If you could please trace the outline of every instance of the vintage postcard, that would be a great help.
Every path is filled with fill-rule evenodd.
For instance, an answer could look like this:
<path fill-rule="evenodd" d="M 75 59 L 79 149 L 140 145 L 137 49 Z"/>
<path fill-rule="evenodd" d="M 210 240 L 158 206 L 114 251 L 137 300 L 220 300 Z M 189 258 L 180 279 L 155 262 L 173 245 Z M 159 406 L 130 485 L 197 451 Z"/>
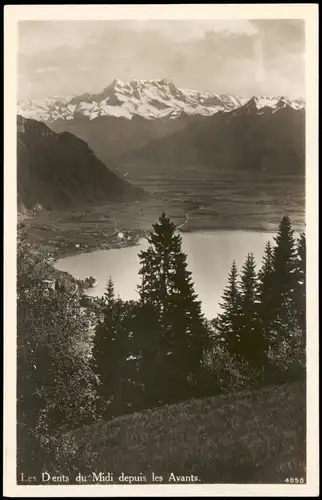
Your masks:
<path fill-rule="evenodd" d="M 220 496 L 319 496 L 318 382 L 318 9 L 315 4 L 197 5 L 6 5 L 4 23 L 5 134 L 4 139 L 5 304 L 4 491 L 7 497 Z"/>

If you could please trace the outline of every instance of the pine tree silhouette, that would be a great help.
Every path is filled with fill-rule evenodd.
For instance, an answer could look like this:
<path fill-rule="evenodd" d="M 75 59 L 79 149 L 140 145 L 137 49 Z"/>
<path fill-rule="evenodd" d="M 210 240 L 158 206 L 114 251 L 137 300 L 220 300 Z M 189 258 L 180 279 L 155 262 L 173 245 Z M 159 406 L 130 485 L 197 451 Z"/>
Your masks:
<path fill-rule="evenodd" d="M 265 247 L 264 254 L 262 261 L 262 266 L 258 274 L 258 297 L 259 301 L 258 306 L 258 327 L 265 340 L 265 342 L 268 346 L 270 335 L 270 329 L 274 321 L 275 315 L 275 292 L 273 278 L 274 267 L 273 266 L 273 248 L 271 242 L 268 241 Z"/>
<path fill-rule="evenodd" d="M 106 289 L 104 293 L 104 297 L 106 305 L 108 306 L 112 306 L 112 305 L 115 300 L 115 293 L 114 284 L 112 279 L 111 276 L 110 276 L 107 283 Z"/>
<path fill-rule="evenodd" d="M 292 334 L 295 322 L 294 314 L 295 308 L 296 280 L 296 244 L 290 218 L 286 215 L 282 219 L 276 237 L 274 238 L 275 242 L 273 253 L 273 265 L 272 284 L 274 292 L 274 299 L 272 307 L 272 313 L 274 316 L 274 322 L 277 338 L 286 337 Z"/>
<path fill-rule="evenodd" d="M 201 306 L 197 298 L 191 278 L 191 274 L 187 269 L 186 255 L 181 250 L 181 237 L 176 228 L 175 224 L 163 213 L 157 223 L 153 225 L 153 230 L 148 239 L 150 245 L 148 249 L 140 253 L 141 266 L 140 273 L 142 280 L 139 290 L 141 303 L 150 308 L 150 313 L 158 318 L 158 325 L 154 321 L 155 349 L 154 355 L 160 374 L 160 378 L 165 384 L 159 386 L 160 395 L 159 400 L 169 402 L 187 398 L 197 386 L 201 369 L 203 351 L 209 339 L 204 317 L 201 312 Z"/>
<path fill-rule="evenodd" d="M 145 302 L 138 305 L 136 312 L 134 330 L 134 337 L 135 351 L 139 359 L 138 368 L 137 380 L 143 389 L 143 407 L 149 408 L 162 404 L 165 391 L 165 386 L 163 378 L 164 374 L 164 358 L 162 349 L 160 319 L 155 309 L 151 303 Z"/>
<path fill-rule="evenodd" d="M 102 322 L 98 322 L 96 326 L 92 352 L 93 368 L 100 380 L 99 393 L 101 397 L 102 406 L 109 409 L 104 415 L 112 416 L 123 413 L 126 409 L 126 405 L 123 396 L 126 357 L 127 351 L 127 332 L 124 320 L 124 306 L 122 301 L 115 298 L 113 279 L 109 278 L 104 296 L 105 302 L 103 309 L 104 318 Z"/>
<path fill-rule="evenodd" d="M 266 346 L 264 336 L 259 324 L 258 312 L 259 304 L 258 284 L 255 259 L 253 254 L 249 253 L 242 268 L 240 276 L 240 342 L 239 344 L 240 348 L 239 352 L 241 356 L 253 366 L 262 367 L 265 359 Z"/>
<path fill-rule="evenodd" d="M 238 273 L 236 263 L 234 260 L 228 277 L 228 284 L 224 291 L 220 305 L 224 312 L 218 315 L 218 329 L 222 338 L 230 353 L 235 356 L 239 354 L 240 330 L 240 296 L 238 286 Z"/>
<path fill-rule="evenodd" d="M 272 275 L 273 269 L 273 250 L 272 245 L 269 240 L 266 244 L 262 261 L 262 266 L 258 274 L 259 284 L 258 282 L 259 293 L 264 293 L 269 284 Z"/>
<path fill-rule="evenodd" d="M 138 289 L 141 303 L 145 304 L 146 303 L 152 304 L 156 306 L 158 303 L 158 290 L 156 262 L 156 257 L 155 252 L 151 245 L 146 251 L 142 251 L 139 255 L 141 266 L 139 272 L 140 277 L 141 275 L 141 285 L 138 286 Z M 152 244 L 151 240 L 148 238 L 150 245 Z"/>

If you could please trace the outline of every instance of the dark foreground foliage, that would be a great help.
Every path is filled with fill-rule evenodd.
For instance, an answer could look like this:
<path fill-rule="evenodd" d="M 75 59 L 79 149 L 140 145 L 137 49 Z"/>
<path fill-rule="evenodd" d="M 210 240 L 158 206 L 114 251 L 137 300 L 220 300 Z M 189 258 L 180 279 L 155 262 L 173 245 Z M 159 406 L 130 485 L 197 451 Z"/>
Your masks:
<path fill-rule="evenodd" d="M 105 296 L 93 303 L 78 290 L 50 286 L 53 281 L 46 256 L 34 254 L 24 241 L 19 241 L 17 278 L 17 358 L 18 364 L 17 405 L 17 481 L 23 472 L 41 478 L 41 472 L 74 476 L 77 472 L 87 475 L 111 472 L 128 474 L 149 480 L 153 472 L 168 481 L 169 474 L 198 476 L 201 482 L 281 482 L 287 477 L 305 477 L 305 399 L 304 388 L 306 360 L 305 291 L 305 234 L 296 241 L 288 216 L 282 219 L 274 244 L 267 244 L 261 268 L 258 273 L 253 255 L 249 253 L 240 272 L 233 263 L 222 299 L 222 313 L 210 322 L 203 316 L 176 226 L 163 214 L 148 238 L 149 248 L 140 254 L 140 272 L 139 301 L 124 301 L 116 296 L 112 279 L 108 282 Z"/>

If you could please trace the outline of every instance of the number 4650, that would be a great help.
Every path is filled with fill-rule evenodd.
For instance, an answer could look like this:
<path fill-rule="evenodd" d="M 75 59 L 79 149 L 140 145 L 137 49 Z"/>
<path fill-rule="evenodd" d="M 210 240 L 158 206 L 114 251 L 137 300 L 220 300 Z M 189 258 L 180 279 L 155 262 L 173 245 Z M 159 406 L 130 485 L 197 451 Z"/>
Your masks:
<path fill-rule="evenodd" d="M 290 477 L 292 478 L 286 478 L 285 481 L 286 483 L 293 484 L 304 484 L 304 478 L 294 478 Z"/>

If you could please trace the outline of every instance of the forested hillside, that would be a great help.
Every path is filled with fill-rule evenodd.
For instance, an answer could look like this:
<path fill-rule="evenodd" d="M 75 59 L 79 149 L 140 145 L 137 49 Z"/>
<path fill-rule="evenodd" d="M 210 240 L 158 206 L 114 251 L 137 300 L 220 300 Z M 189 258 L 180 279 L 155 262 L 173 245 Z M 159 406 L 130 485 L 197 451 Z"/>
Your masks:
<path fill-rule="evenodd" d="M 267 244 L 263 261 L 257 274 L 253 254 L 248 255 L 240 271 L 233 262 L 222 299 L 222 312 L 210 322 L 204 319 L 185 256 L 181 249 L 181 236 L 175 225 L 164 213 L 154 226 L 148 239 L 149 247 L 140 253 L 139 301 L 124 301 L 117 296 L 112 277 L 107 284 L 105 296 L 95 302 L 77 291 L 50 286 L 50 267 L 45 256 L 34 255 L 22 239 L 18 247 L 17 307 L 18 315 L 18 471 L 39 476 L 41 470 L 62 471 L 65 466 L 71 467 L 72 456 L 85 462 L 77 464 L 78 470 L 101 467 L 100 454 L 110 442 L 116 458 L 124 444 L 115 440 L 110 431 L 114 425 L 121 429 L 146 416 L 133 417 L 133 420 L 118 418 L 123 415 L 154 408 L 154 413 L 149 413 L 147 425 L 151 427 L 151 417 L 159 434 L 168 412 L 160 407 L 186 402 L 184 407 L 174 407 L 171 419 L 182 410 L 186 418 L 178 417 L 176 429 L 172 435 L 175 457 L 182 445 L 180 433 L 189 432 L 198 404 L 188 402 L 197 399 L 206 411 L 221 411 L 222 404 L 228 427 L 206 425 L 203 431 L 206 442 L 216 439 L 221 444 L 224 432 L 230 435 L 229 454 L 236 468 L 239 458 L 234 453 L 242 418 L 249 433 L 256 420 L 266 437 L 268 421 L 264 424 L 262 412 L 271 411 L 276 403 L 277 421 L 272 414 L 272 425 L 276 425 L 274 437 L 280 427 L 281 435 L 271 438 L 272 454 L 266 457 L 272 481 L 280 464 L 292 459 L 278 454 L 287 446 L 295 446 L 297 450 L 305 450 L 302 412 L 305 410 L 305 392 L 295 386 L 294 389 L 272 390 L 272 409 L 266 399 L 270 398 L 270 390 L 259 393 L 258 415 L 254 406 L 249 424 L 244 414 L 249 404 L 249 396 L 241 396 L 246 406 L 237 404 L 226 415 L 225 398 L 213 402 L 202 398 L 305 381 L 306 321 L 305 320 L 305 246 L 304 234 L 296 240 L 289 218 L 284 215 L 273 245 Z M 214 469 L 200 465 L 207 481 L 232 481 L 229 465 L 227 471 L 212 473 Z M 101 429 L 103 449 L 84 456 L 79 447 L 95 446 L 96 429 Z M 167 447 L 159 450 L 161 472 L 170 471 L 173 463 Z M 266 478 L 255 471 L 253 462 L 245 473 L 244 479 Z M 297 452 L 294 470 L 303 472 L 303 452 Z M 299 426 L 300 434 L 291 436 L 284 428 L 290 418 L 290 427 Z M 78 428 L 77 432 L 68 435 L 76 439 L 77 454 L 64 435 Z M 283 415 L 283 394 L 289 398 L 288 414 Z M 81 427 L 94 424 L 99 426 L 88 430 Z M 250 460 L 247 450 L 243 448 L 246 462 Z M 264 458 L 260 458 L 262 472 L 265 468 Z M 126 453 L 121 456 L 126 464 Z"/>

